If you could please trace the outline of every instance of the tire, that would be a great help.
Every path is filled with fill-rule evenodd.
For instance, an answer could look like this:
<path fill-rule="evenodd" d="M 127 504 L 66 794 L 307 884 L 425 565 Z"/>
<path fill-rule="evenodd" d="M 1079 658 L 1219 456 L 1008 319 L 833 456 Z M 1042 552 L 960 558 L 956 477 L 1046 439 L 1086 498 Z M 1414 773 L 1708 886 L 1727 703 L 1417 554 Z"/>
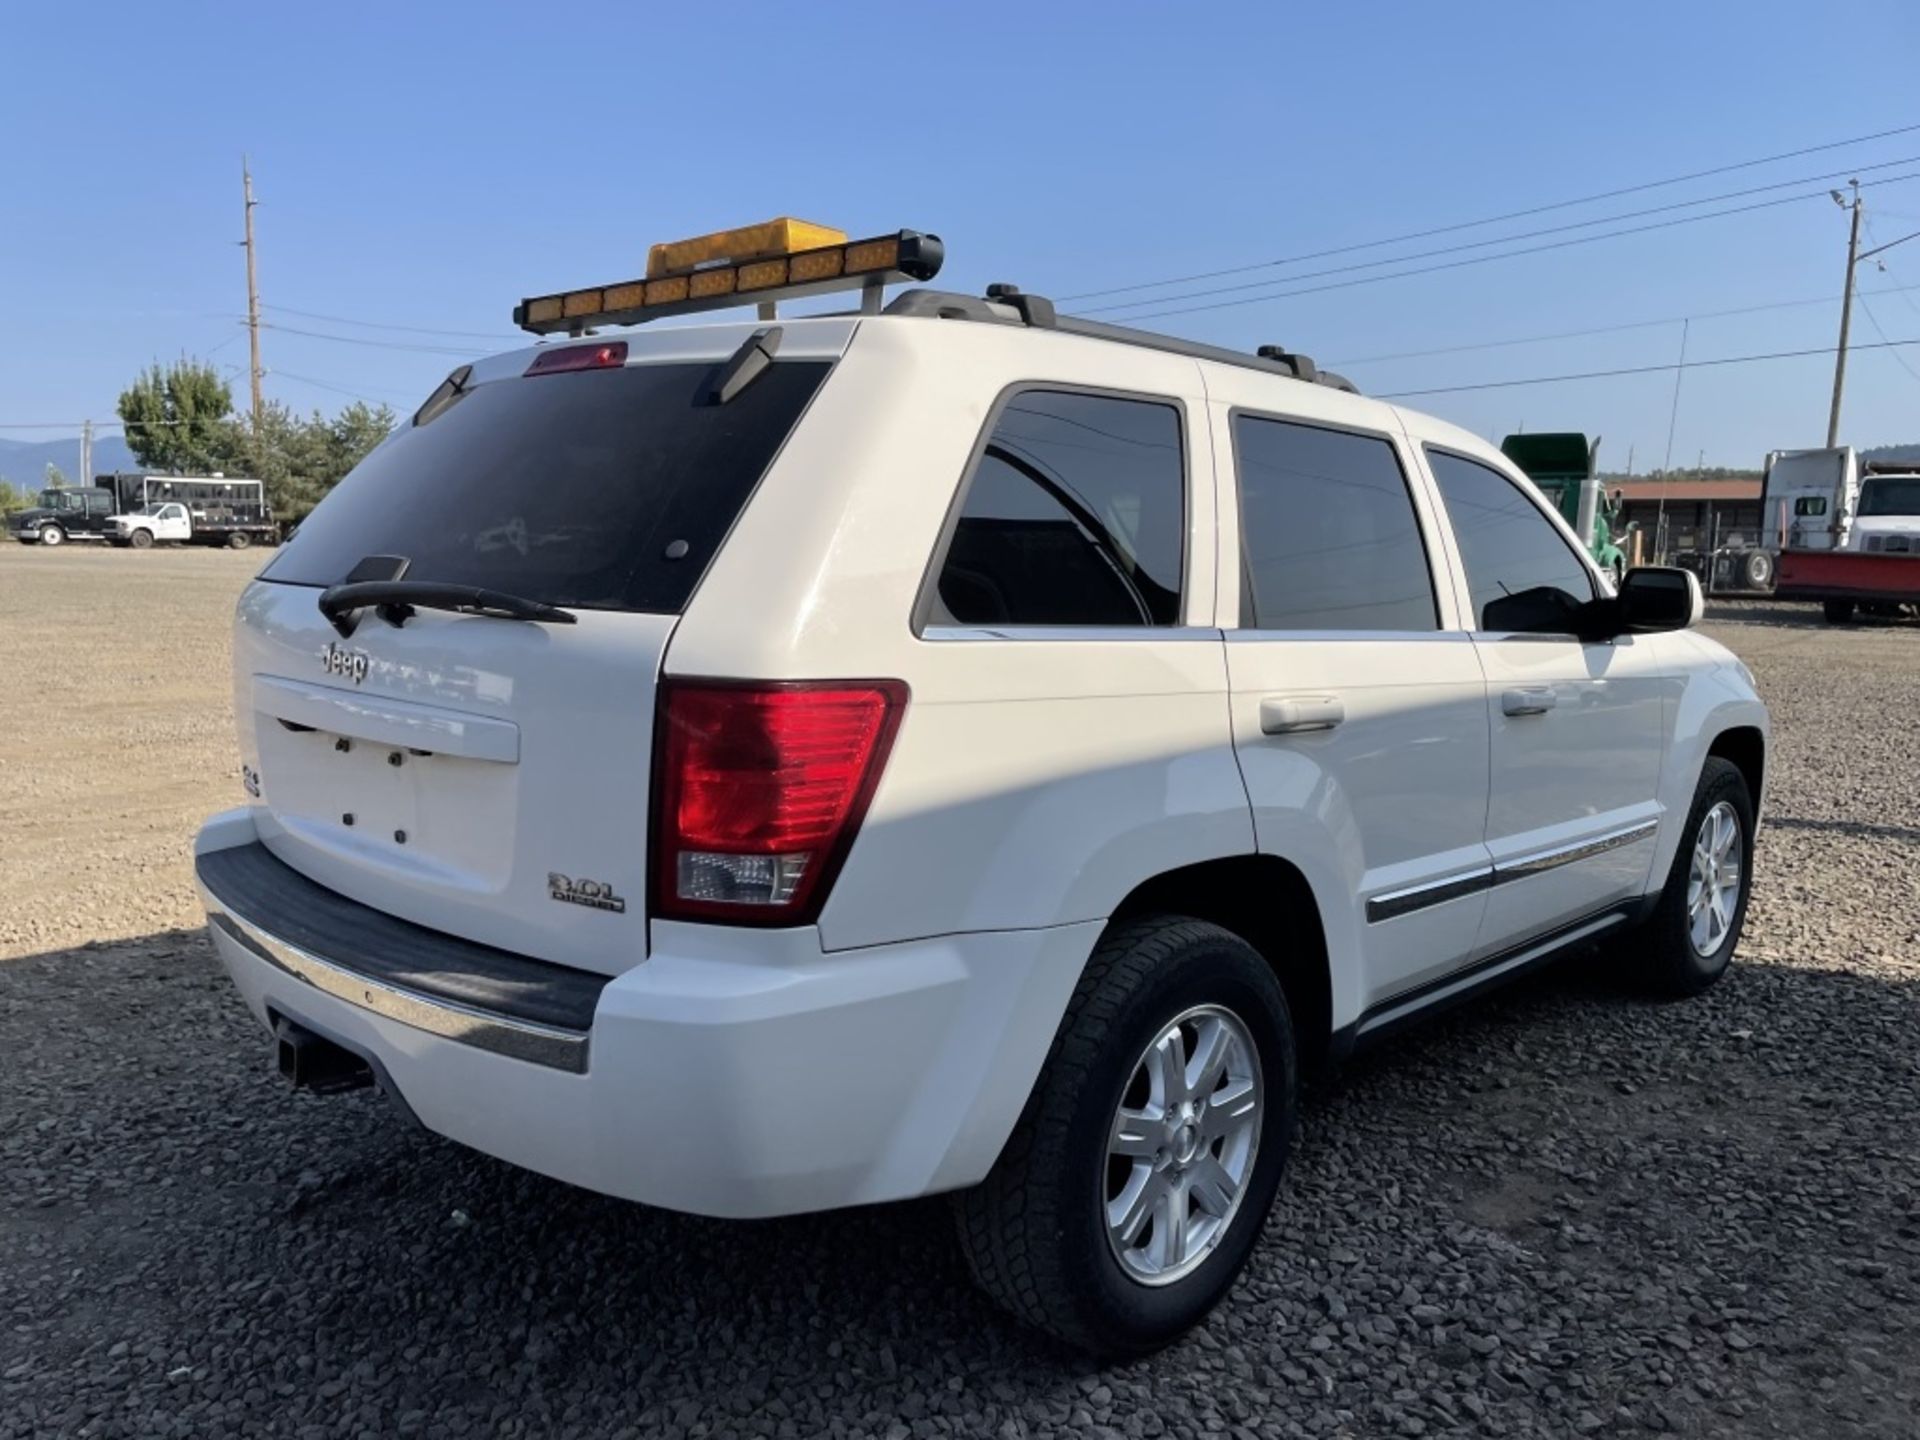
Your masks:
<path fill-rule="evenodd" d="M 39 533 L 40 537 L 40 544 L 47 546 L 57 546 L 63 544 L 67 538 L 66 532 L 60 525 L 47 525 L 42 527 Z"/>
<path fill-rule="evenodd" d="M 1823 613 L 1827 624 L 1840 625 L 1851 623 L 1854 617 L 1855 602 L 1847 599 L 1830 599 L 1823 602 Z"/>
<path fill-rule="evenodd" d="M 1726 759 L 1711 757 L 1706 761 L 1670 872 L 1655 909 L 1634 936 L 1631 950 L 1646 985 L 1656 993 L 1676 997 L 1695 996 L 1715 984 L 1728 969 L 1741 937 L 1751 889 L 1754 825 L 1753 801 L 1741 770 Z M 1717 926 L 1709 921 L 1705 945 L 1697 937 L 1694 908 L 1697 857 L 1708 838 L 1709 817 L 1730 819 L 1734 826 L 1729 851 L 1738 867 L 1735 893 Z"/>
<path fill-rule="evenodd" d="M 140 549 L 150 548 L 154 543 L 154 537 L 151 530 L 144 528 L 135 528 L 129 533 L 128 542 L 133 548 Z"/>
<path fill-rule="evenodd" d="M 1295 1117 L 1296 1067 L 1293 1028 L 1284 996 L 1269 964 L 1238 936 L 1205 921 L 1163 916 L 1118 923 L 1102 938 L 1069 1002 L 1039 1080 L 1001 1155 L 985 1182 L 954 1197 L 961 1245 L 978 1285 L 1016 1318 L 1074 1348 L 1102 1356 L 1138 1355 L 1160 1348 L 1202 1319 L 1227 1292 L 1253 1250 L 1285 1166 Z M 1224 1127 L 1233 1119 L 1219 1098 L 1250 1081 L 1259 1109 L 1235 1131 L 1210 1139 L 1168 1103 L 1134 1143 L 1157 1148 L 1130 1159 L 1109 1153 L 1123 1104 L 1138 1112 L 1155 1109 L 1147 1071 L 1149 1046 L 1176 1025 L 1195 1052 L 1225 1033 L 1230 1060 L 1202 1108 Z M 1173 1229 L 1154 1213 L 1128 1239 L 1109 1239 L 1108 1206 L 1165 1184 L 1159 1177 L 1176 1178 L 1177 1196 L 1196 1195 L 1180 1235 L 1192 1234 L 1199 1248 L 1154 1276 L 1144 1275 Z M 1236 1199 L 1222 1206 L 1222 1189 L 1207 1190 L 1211 1176 L 1238 1172 Z"/>
<path fill-rule="evenodd" d="M 249 548 L 252 542 L 252 536 L 246 532 L 237 530 L 230 533 L 226 542 L 228 547 L 235 550 L 243 550 Z"/>
<path fill-rule="evenodd" d="M 1774 577 L 1774 562 L 1772 553 L 1762 550 L 1748 552 L 1744 562 L 1744 578 L 1747 588 L 1758 591 L 1771 591 Z"/>

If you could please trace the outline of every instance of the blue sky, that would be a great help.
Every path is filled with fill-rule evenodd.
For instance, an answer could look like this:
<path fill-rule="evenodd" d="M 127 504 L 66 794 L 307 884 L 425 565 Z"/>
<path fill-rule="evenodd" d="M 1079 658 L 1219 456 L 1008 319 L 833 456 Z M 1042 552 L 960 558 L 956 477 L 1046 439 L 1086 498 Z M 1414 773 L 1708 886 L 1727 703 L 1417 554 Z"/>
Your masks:
<path fill-rule="evenodd" d="M 1920 53 L 1920 8 L 1910 3 L 1278 6 L 1065 5 L 644 7 L 580 2 L 565 6 L 211 5 L 10 8 L 0 150 L 0 425 L 111 416 L 115 394 L 144 363 L 187 353 L 225 364 L 245 397 L 239 157 L 250 152 L 256 179 L 269 396 L 331 411 L 350 393 L 410 406 L 465 354 L 513 342 L 509 308 L 520 295 L 640 273 L 648 243 L 789 212 L 866 233 L 907 225 L 943 234 L 953 289 L 1005 280 L 1058 296 L 1348 246 L 1919 123 L 1909 72 Z M 1671 362 L 1683 315 L 1818 300 L 1692 324 L 1688 352 L 1697 358 L 1832 345 L 1845 244 L 1843 212 L 1820 198 L 1486 264 L 1157 319 L 1150 324 L 1241 349 L 1275 341 L 1340 364 L 1372 394 Z M 1871 235 L 1883 241 L 1920 229 L 1920 129 L 1907 134 L 1439 238 L 1139 294 L 1176 296 L 1789 181 L 1811 180 L 1700 210 L 1820 190 L 1840 171 L 1916 179 L 1868 186 Z M 1822 442 L 1831 356 L 1688 371 L 1673 440 L 1674 463 L 1758 464 L 1765 449 Z M 1647 469 L 1666 455 L 1672 373 L 1429 395 L 1410 402 L 1492 436 L 1518 426 L 1600 431 L 1604 463 Z M 1920 349 L 1859 352 L 1851 365 L 1843 438 L 1860 445 L 1920 440 Z M 1920 239 L 1863 273 L 1855 341 L 1919 334 L 1920 276 Z M 1391 360 L 1373 357 L 1660 320 L 1602 335 Z M 3 428 L 15 440 L 61 433 Z"/>

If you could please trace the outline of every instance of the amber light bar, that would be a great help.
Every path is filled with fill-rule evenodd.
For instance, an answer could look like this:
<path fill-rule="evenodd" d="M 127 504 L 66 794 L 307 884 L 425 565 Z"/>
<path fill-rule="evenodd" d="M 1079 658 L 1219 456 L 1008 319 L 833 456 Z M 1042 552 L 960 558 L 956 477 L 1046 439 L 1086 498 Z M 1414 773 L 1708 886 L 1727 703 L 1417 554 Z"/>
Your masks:
<path fill-rule="evenodd" d="M 513 309 L 514 324 L 534 334 L 579 334 L 594 326 L 637 324 L 664 317 L 906 282 L 924 282 L 937 275 L 945 255 L 939 237 L 908 229 L 887 235 L 776 254 L 760 254 L 708 263 L 686 271 L 525 299 Z"/>

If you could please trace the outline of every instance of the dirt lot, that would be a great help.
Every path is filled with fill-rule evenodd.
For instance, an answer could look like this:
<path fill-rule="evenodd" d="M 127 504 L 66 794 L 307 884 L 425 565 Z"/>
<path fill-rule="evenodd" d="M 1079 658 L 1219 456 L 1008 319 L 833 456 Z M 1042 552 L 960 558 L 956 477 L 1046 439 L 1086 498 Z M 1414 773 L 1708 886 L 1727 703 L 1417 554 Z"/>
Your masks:
<path fill-rule="evenodd" d="M 937 1202 L 745 1227 L 623 1207 L 408 1131 L 376 1096 L 318 1100 L 283 1092 L 198 931 L 187 857 L 196 821 L 240 797 L 228 712 L 228 613 L 259 555 L 37 551 L 0 545 L 0 1333 L 0 1436 L 149 1435 L 1114 1435 L 1920 1435 L 1920 627 L 1827 630 L 1803 610 L 1757 605 L 1717 607 L 1709 628 L 1751 663 L 1777 719 L 1772 791 L 1743 963 L 1705 1000 L 1654 1006 L 1614 986 L 1599 961 L 1572 964 L 1441 1022 L 1345 1071 L 1307 1099 L 1295 1164 L 1247 1279 L 1208 1327 L 1156 1359 L 1103 1372 L 1037 1349 L 967 1288 Z"/>

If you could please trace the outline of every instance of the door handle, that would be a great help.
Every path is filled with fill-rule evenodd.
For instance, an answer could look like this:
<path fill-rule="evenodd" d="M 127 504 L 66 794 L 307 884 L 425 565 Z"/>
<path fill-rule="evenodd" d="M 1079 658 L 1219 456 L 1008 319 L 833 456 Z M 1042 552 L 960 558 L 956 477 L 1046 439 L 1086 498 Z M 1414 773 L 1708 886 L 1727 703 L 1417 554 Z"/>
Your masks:
<path fill-rule="evenodd" d="M 1502 712 L 1507 716 L 1514 717 L 1540 715 L 1555 708 L 1558 694 L 1550 687 L 1531 687 L 1505 690 L 1502 696 Z"/>
<path fill-rule="evenodd" d="M 1345 718 L 1344 704 L 1339 698 L 1322 696 L 1278 696 L 1263 698 L 1260 703 L 1260 721 L 1263 734 L 1274 735 L 1329 730 L 1340 724 Z"/>

